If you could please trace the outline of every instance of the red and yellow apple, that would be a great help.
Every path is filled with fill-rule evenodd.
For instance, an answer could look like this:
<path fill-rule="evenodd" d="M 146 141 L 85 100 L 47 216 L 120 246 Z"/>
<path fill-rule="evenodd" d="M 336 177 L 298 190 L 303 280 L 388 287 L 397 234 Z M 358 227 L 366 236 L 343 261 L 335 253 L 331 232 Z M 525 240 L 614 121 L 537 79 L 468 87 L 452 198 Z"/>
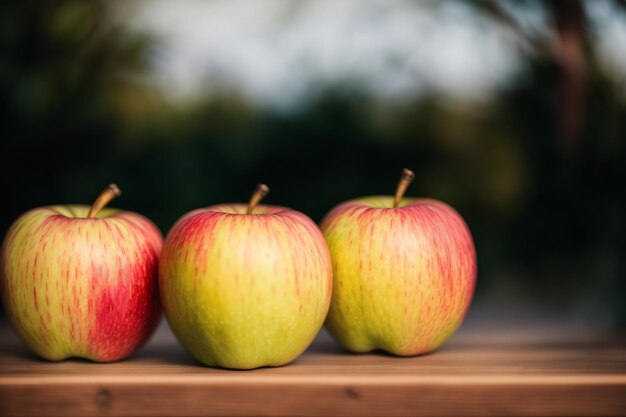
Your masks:
<path fill-rule="evenodd" d="M 70 357 L 78 357 L 100 362 L 115 361 L 126 357 L 135 351 L 152 333 L 160 316 L 158 293 L 158 258 L 162 244 L 161 232 L 147 219 L 139 214 L 103 207 L 113 198 L 121 194 L 115 185 L 111 185 L 101 194 L 92 207 L 81 205 L 61 205 L 36 208 L 25 213 L 14 222 L 5 236 L 0 255 L 0 290 L 5 309 L 12 325 L 25 344 L 38 355 L 49 360 L 59 360 Z"/>
<path fill-rule="evenodd" d="M 306 349 L 320 329 L 328 311 L 332 289 L 332 267 L 327 247 L 321 232 L 314 222 L 302 213 L 283 207 L 256 204 L 270 190 L 264 185 L 260 185 L 248 204 L 223 204 L 193 211 L 182 217 L 167 234 L 160 263 L 160 290 L 165 315 L 176 336 L 194 357 L 206 365 L 242 369 L 281 365 L 291 362 Z"/>
<path fill-rule="evenodd" d="M 430 352 L 442 344 L 460 325 L 469 307 L 476 281 L 476 257 L 472 238 L 465 222 L 456 211 L 444 203 L 430 199 L 417 199 L 402 198 L 414 175 L 410 170 L 404 170 L 395 196 L 371 196 L 348 201 L 334 208 L 324 219 L 321 226 L 332 257 L 334 276 L 333 297 L 326 324 L 329 331 L 345 348 L 357 352 L 383 350 L 402 357 Z"/>

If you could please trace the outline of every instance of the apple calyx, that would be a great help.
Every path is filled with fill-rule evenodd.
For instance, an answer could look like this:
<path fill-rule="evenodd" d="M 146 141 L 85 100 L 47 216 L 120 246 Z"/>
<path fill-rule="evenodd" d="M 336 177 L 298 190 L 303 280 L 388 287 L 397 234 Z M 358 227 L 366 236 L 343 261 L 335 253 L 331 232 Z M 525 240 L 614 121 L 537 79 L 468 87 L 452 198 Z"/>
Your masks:
<path fill-rule="evenodd" d="M 396 190 L 393 204 L 393 208 L 397 208 L 407 189 L 410 184 L 414 180 L 415 176 L 414 172 L 406 168 L 404 168 L 397 186 Z"/>
<path fill-rule="evenodd" d="M 249 201 L 246 213 L 248 215 L 252 214 L 253 210 L 257 205 L 270 191 L 269 187 L 265 184 L 258 184 Z"/>
<path fill-rule="evenodd" d="M 97 198 L 92 205 L 88 213 L 87 218 L 92 218 L 96 217 L 99 212 L 112 200 L 122 195 L 120 188 L 115 184 L 109 184 L 102 192 Z"/>

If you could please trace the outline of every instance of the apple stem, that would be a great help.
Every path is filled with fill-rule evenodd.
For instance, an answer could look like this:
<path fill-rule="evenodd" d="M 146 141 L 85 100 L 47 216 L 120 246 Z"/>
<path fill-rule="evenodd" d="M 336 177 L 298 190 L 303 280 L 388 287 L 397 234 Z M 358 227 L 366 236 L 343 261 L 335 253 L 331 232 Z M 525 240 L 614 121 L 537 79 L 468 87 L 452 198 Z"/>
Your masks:
<path fill-rule="evenodd" d="M 120 196 L 122 192 L 116 184 L 111 184 L 106 187 L 93 203 L 88 213 L 87 218 L 91 218 L 96 217 L 99 212 L 112 200 Z"/>
<path fill-rule="evenodd" d="M 404 168 L 397 186 L 394 199 L 393 208 L 397 208 L 407 189 L 415 177 L 414 172 L 406 168 Z"/>
<path fill-rule="evenodd" d="M 249 201 L 246 214 L 250 215 L 259 202 L 268 194 L 270 190 L 268 186 L 264 184 L 258 184 L 256 188 Z"/>

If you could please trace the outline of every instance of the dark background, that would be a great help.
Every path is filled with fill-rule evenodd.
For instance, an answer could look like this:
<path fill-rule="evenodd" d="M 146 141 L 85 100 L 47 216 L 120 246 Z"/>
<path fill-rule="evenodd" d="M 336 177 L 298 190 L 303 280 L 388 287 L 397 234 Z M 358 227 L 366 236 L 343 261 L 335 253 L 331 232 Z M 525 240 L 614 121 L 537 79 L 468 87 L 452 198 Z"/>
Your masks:
<path fill-rule="evenodd" d="M 475 239 L 479 264 L 479 280 L 474 308 L 508 312 L 509 316 L 555 317 L 562 321 L 622 330 L 626 327 L 625 291 L 626 267 L 626 75 L 618 69 L 610 71 L 600 60 L 596 45 L 608 23 L 589 11 L 592 3 L 602 3 L 614 23 L 626 24 L 625 2 L 604 0 L 583 2 L 574 0 L 509 2 L 443 2 L 458 8 L 460 21 L 466 17 L 506 34 L 517 55 L 516 70 L 485 99 L 478 100 L 458 94 L 450 96 L 429 88 L 394 99 L 373 94 L 362 79 L 348 75 L 328 82 L 312 77 L 311 85 L 293 106 L 279 107 L 250 99 L 236 84 L 185 100 L 172 99 L 152 76 L 164 39 L 131 27 L 140 4 L 120 10 L 119 2 L 80 1 L 0 3 L 0 137 L 2 141 L 0 227 L 1 236 L 17 216 L 33 207 L 57 203 L 90 203 L 107 183 L 116 182 L 125 193 L 113 206 L 140 212 L 154 221 L 165 234 L 178 217 L 195 208 L 223 202 L 245 202 L 258 181 L 268 183 L 273 191 L 265 202 L 288 206 L 308 214 L 317 222 L 334 205 L 357 196 L 392 193 L 402 167 L 412 168 L 417 176 L 407 195 L 438 198 L 451 204 L 466 218 Z M 437 17 L 439 2 L 387 2 L 380 8 L 419 7 Z M 527 15 L 543 15 L 544 23 L 539 29 L 525 23 Z M 626 54 L 624 38 L 613 53 Z"/>

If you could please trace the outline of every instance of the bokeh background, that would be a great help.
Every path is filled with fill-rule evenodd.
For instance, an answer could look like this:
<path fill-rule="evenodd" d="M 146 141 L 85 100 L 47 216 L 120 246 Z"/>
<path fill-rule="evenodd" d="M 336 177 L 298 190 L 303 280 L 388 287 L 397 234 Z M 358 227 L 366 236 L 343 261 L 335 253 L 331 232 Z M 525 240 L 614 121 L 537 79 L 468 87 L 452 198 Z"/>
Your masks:
<path fill-rule="evenodd" d="M 90 203 L 107 183 L 117 182 L 125 194 L 112 205 L 142 213 L 155 221 L 165 234 L 178 217 L 192 209 L 217 203 L 246 201 L 258 181 L 273 188 L 267 202 L 301 210 L 317 221 L 335 204 L 360 195 L 393 193 L 401 168 L 412 168 L 418 175 L 408 194 L 444 199 L 466 218 L 476 241 L 479 263 L 479 280 L 473 312 L 585 324 L 613 330 L 626 330 L 626 2 L 620 0 L 431 1 L 373 0 L 277 1 L 5 1 L 0 3 L 0 96 L 1 180 L 0 235 L 26 209 L 54 203 Z"/>

